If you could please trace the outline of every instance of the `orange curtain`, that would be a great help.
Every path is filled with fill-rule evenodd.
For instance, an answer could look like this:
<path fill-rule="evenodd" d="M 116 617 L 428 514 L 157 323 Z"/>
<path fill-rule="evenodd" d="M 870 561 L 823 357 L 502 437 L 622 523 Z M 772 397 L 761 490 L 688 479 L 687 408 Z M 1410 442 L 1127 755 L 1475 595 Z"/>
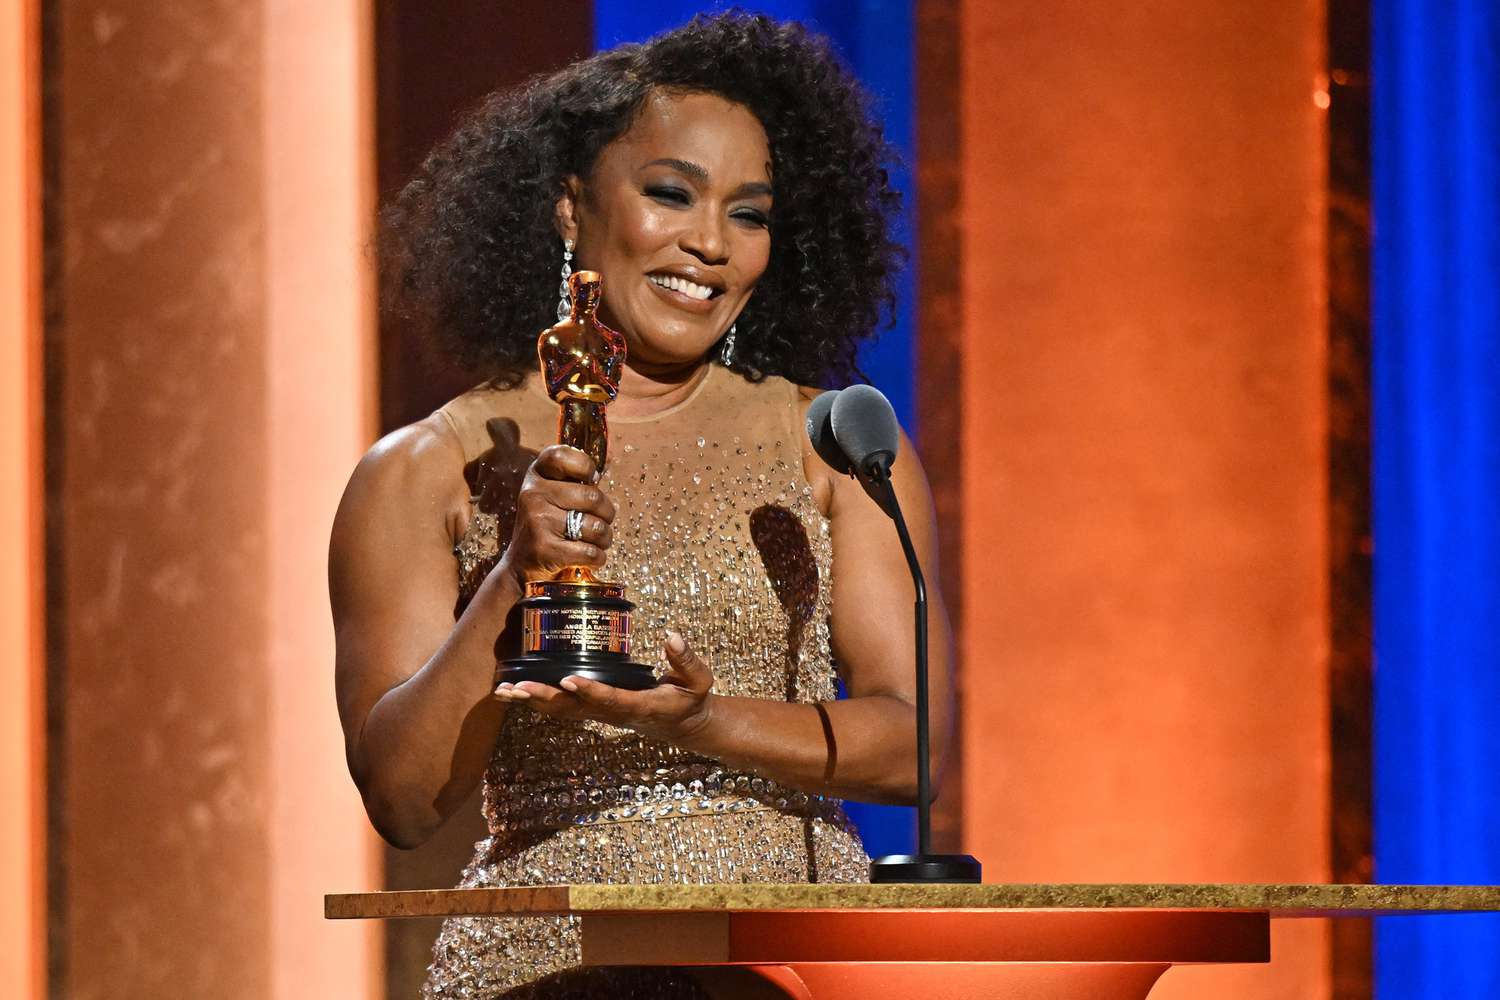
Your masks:
<path fill-rule="evenodd" d="M 962 11 L 961 349 L 963 540 L 964 843 L 994 881 L 1325 881 L 1329 875 L 1326 490 L 1325 115 L 1314 99 L 1324 51 L 1323 5 L 1305 0 L 1247 6 L 1176 0 L 1148 5 L 964 2 Z M 1327 928 L 1278 924 L 1273 970 L 1173 970 L 1152 995 L 1260 998 L 1327 995 Z"/>

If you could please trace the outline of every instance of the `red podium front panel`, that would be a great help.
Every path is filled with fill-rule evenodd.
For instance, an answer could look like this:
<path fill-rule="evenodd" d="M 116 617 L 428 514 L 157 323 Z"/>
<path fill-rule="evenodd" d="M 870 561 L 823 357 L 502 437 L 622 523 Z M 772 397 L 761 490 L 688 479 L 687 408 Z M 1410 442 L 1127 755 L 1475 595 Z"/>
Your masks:
<path fill-rule="evenodd" d="M 591 885 L 329 895 L 324 910 L 329 918 L 572 914 L 580 920 L 584 966 L 677 966 L 746 998 L 762 997 L 960 1000 L 1143 1000 L 1163 974 L 1176 964 L 1269 962 L 1271 917 L 1358 917 L 1500 910 L 1500 887 L 1323 885 L 773 885 L 625 886 Z"/>

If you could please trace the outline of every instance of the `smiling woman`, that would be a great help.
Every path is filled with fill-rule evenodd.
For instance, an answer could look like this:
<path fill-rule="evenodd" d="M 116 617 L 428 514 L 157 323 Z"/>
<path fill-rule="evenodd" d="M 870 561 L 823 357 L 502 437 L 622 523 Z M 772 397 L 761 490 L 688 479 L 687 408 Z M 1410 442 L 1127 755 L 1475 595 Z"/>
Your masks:
<path fill-rule="evenodd" d="M 332 534 L 330 577 L 338 643 L 338 690 L 349 765 L 375 827 L 398 847 L 424 842 L 481 781 L 489 832 L 462 879 L 467 887 L 586 882 L 864 881 L 868 859 L 838 799 L 911 803 L 916 792 L 909 580 L 902 551 L 878 507 L 814 455 L 800 426 L 815 386 L 853 378 L 855 350 L 889 305 L 896 252 L 887 217 L 898 201 L 882 166 L 888 153 L 861 91 L 819 38 L 761 17 L 706 17 L 640 46 L 622 46 L 488 101 L 440 146 L 386 213 L 383 245 L 390 306 L 419 318 L 472 364 L 479 386 L 377 444 L 354 471 Z M 580 970 L 578 926 L 567 918 L 459 918 L 444 925 L 426 987 L 427 997 L 705 996 L 726 987 L 677 973 Z M 660 661 L 655 689 L 624 692 L 583 678 L 495 685 L 495 663 L 516 647 L 515 606 L 526 584 L 569 565 L 604 566 L 636 599 L 633 655 Z M 536 378 L 537 335 L 557 314 L 560 276 L 574 266 L 602 273 L 601 319 L 622 333 L 629 351 L 612 405 L 609 465 L 557 444 L 557 407 Z M 936 566 L 932 506 L 920 466 L 912 459 L 893 477 L 924 564 Z M 951 645 L 940 596 L 933 594 L 934 751 L 948 731 Z"/>

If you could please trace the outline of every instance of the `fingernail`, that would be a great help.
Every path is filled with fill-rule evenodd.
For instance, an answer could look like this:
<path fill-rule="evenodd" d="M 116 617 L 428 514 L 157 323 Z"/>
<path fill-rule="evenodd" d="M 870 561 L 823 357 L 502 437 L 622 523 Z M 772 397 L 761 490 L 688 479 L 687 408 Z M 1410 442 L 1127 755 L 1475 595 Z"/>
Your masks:
<path fill-rule="evenodd" d="M 578 686 L 575 680 L 571 676 L 560 680 L 560 686 L 567 691 L 573 692 L 577 690 Z"/>
<path fill-rule="evenodd" d="M 686 649 L 686 642 L 678 632 L 668 630 L 667 635 L 667 645 L 670 650 L 675 653 L 683 653 Z"/>
<path fill-rule="evenodd" d="M 530 692 L 523 688 L 516 687 L 509 692 L 512 697 L 522 699 L 527 699 L 531 697 Z"/>

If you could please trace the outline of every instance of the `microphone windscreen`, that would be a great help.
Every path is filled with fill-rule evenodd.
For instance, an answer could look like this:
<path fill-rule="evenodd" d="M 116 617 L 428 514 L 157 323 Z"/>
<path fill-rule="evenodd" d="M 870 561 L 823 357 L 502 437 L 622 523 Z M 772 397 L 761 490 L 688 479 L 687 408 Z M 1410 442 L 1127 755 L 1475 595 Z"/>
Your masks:
<path fill-rule="evenodd" d="M 842 475 L 852 472 L 849 460 L 835 438 L 831 420 L 831 410 L 839 393 L 838 389 L 822 393 L 813 400 L 808 409 L 805 422 L 808 435 L 814 450 L 825 463 Z"/>
<path fill-rule="evenodd" d="M 891 404 L 883 394 L 870 385 L 854 385 L 840 391 L 831 408 L 830 417 L 835 440 L 856 469 L 864 470 L 869 459 L 883 452 L 888 456 L 888 464 L 894 461 L 899 447 L 900 433 L 899 424 Z"/>

